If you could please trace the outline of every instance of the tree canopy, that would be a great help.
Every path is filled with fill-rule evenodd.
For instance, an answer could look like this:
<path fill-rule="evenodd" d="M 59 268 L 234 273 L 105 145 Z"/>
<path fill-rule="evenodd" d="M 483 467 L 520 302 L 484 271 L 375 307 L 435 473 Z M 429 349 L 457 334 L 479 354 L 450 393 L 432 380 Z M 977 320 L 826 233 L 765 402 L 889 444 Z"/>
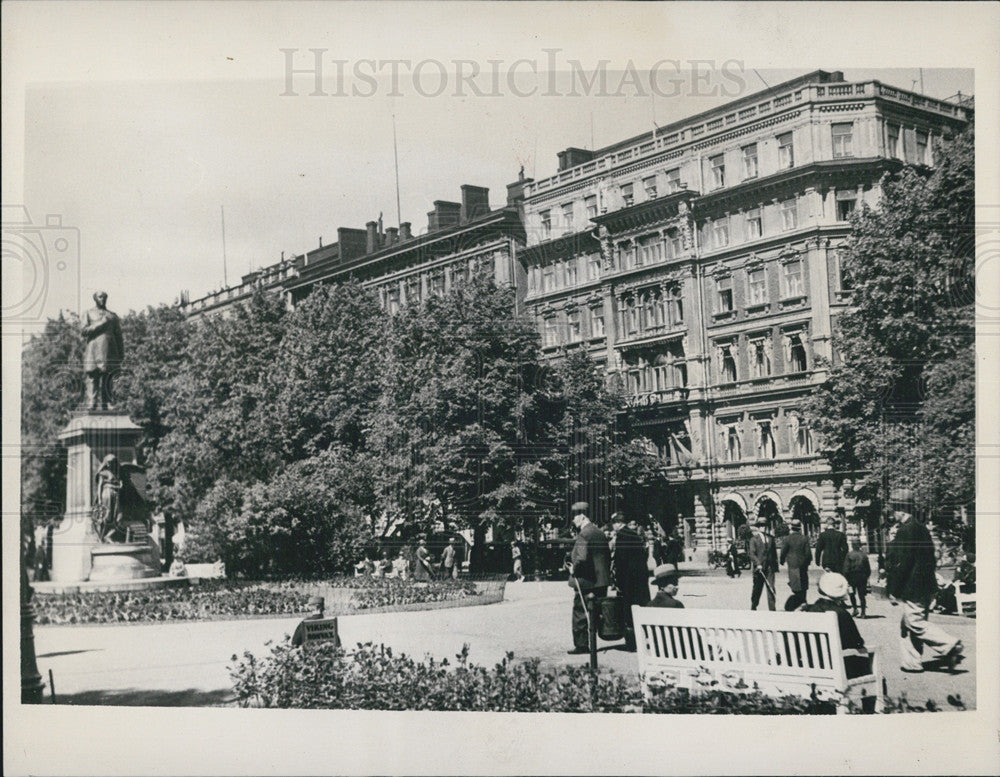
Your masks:
<path fill-rule="evenodd" d="M 823 436 L 825 452 L 837 474 L 850 480 L 858 498 L 882 502 L 889 488 L 908 486 L 942 528 L 957 527 L 959 514 L 974 515 L 975 480 L 974 173 L 974 134 L 971 128 L 935 146 L 936 166 L 931 172 L 911 167 L 882 179 L 882 197 L 876 208 L 865 207 L 853 216 L 851 234 L 842 256 L 842 268 L 852 287 L 852 307 L 840 317 L 834 337 L 835 360 L 828 381 L 813 395 L 806 408 L 812 428 Z"/>
<path fill-rule="evenodd" d="M 601 500 L 618 487 L 636 449 L 623 443 L 616 425 L 620 403 L 582 350 L 549 367 L 540 357 L 539 336 L 533 320 L 514 314 L 514 291 L 479 278 L 388 316 L 372 294 L 354 282 L 317 288 L 291 311 L 279 296 L 260 291 L 225 314 L 191 321 L 177 309 L 161 307 L 123 316 L 127 363 L 115 386 L 121 404 L 146 431 L 143 449 L 156 506 L 187 525 L 193 556 L 225 559 L 229 568 L 249 574 L 346 571 L 368 539 L 399 530 L 410 536 L 443 521 L 453 528 L 473 530 L 480 541 L 490 525 L 505 534 L 533 528 L 541 518 L 562 518 L 568 504 L 596 489 Z M 47 445 L 50 456 L 26 462 L 23 512 L 59 514 L 66 472 L 55 437 L 81 395 L 79 325 L 72 319 L 59 319 L 24 351 L 26 385 L 44 388 L 25 392 L 24 438 Z"/>

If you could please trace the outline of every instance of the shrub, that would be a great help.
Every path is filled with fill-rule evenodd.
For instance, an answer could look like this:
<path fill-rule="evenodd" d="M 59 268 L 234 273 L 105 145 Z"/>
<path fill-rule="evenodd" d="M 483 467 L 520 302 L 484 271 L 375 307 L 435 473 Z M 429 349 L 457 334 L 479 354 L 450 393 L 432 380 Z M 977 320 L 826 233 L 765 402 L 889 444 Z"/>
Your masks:
<path fill-rule="evenodd" d="M 516 663 L 511 652 L 491 669 L 469 663 L 467 644 L 452 663 L 427 657 L 421 662 L 373 643 L 360 644 L 352 654 L 330 644 L 294 648 L 287 637 L 261 659 L 246 651 L 241 659 L 234 654 L 230 668 L 236 698 L 241 706 L 342 709 L 534 712 L 638 712 L 683 714 L 834 714 L 834 703 L 795 696 L 776 698 L 758 692 L 738 693 L 712 689 L 693 694 L 684 689 L 668 689 L 645 702 L 637 678 L 607 670 L 594 672 L 587 666 L 570 665 L 543 672 L 538 658 Z M 925 707 L 910 705 L 904 698 L 886 704 L 886 712 L 937 710 L 932 701 Z"/>

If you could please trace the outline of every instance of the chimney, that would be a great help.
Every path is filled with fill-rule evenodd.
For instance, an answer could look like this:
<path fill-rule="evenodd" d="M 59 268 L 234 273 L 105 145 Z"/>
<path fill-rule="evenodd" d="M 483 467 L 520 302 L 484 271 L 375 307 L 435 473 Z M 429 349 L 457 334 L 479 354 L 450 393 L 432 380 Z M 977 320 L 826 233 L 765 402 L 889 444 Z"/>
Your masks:
<path fill-rule="evenodd" d="M 375 252 L 378 247 L 377 221 L 370 221 L 366 223 L 366 253 L 370 254 Z"/>
<path fill-rule="evenodd" d="M 590 161 L 594 158 L 594 152 L 589 150 L 571 147 L 558 153 L 558 171 L 562 171 Z"/>
<path fill-rule="evenodd" d="M 428 228 L 430 232 L 436 232 L 459 224 L 461 215 L 462 204 L 448 201 L 434 201 L 434 210 L 428 213 Z"/>
<path fill-rule="evenodd" d="M 465 223 L 489 212 L 489 189 L 485 187 L 474 186 L 465 184 L 461 186 L 461 210 L 460 219 L 461 223 Z"/>
<path fill-rule="evenodd" d="M 397 228 L 393 227 L 389 227 L 385 229 L 386 237 L 386 246 L 392 246 L 398 242 L 398 232 Z"/>
<path fill-rule="evenodd" d="M 524 178 L 523 167 L 517 181 L 507 185 L 507 205 L 510 206 L 523 202 L 524 196 L 524 189 L 527 184 L 533 183 L 533 178 Z"/>
<path fill-rule="evenodd" d="M 412 236 L 411 231 L 411 222 L 402 222 L 399 227 L 399 237 L 400 241 L 410 240 Z"/>
<path fill-rule="evenodd" d="M 362 256 L 367 253 L 367 233 L 365 229 L 347 228 L 342 227 L 337 229 L 339 252 L 340 259 L 344 261 Z"/>

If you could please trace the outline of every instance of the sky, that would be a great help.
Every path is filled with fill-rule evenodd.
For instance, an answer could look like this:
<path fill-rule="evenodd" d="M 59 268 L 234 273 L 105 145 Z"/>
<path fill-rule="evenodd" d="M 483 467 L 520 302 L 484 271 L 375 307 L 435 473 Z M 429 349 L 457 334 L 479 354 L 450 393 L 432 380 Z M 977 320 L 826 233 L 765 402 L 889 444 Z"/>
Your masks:
<path fill-rule="evenodd" d="M 585 47 L 585 36 L 520 36 L 510 49 L 476 40 L 442 42 L 435 18 L 455 5 L 431 6 L 422 14 L 389 3 L 366 11 L 347 3 L 340 14 L 323 13 L 329 6 L 308 5 L 319 26 L 306 32 L 298 22 L 283 36 L 242 29 L 233 4 L 173 14 L 161 5 L 140 5 L 150 22 L 97 5 L 107 24 L 76 16 L 80 8 L 70 5 L 45 30 L 58 41 L 74 30 L 88 37 L 49 51 L 71 66 L 64 70 L 52 67 L 25 83 L 23 95 L 23 187 L 21 199 L 3 198 L 27 207 L 32 242 L 44 258 L 26 262 L 28 287 L 44 293 L 26 315 L 52 316 L 61 308 L 85 310 L 95 289 L 107 290 L 110 308 L 122 311 L 175 301 L 183 289 L 196 299 L 255 269 L 335 240 L 338 226 L 359 227 L 383 214 L 386 226 L 397 224 L 393 136 L 395 123 L 401 217 L 421 233 L 434 199 L 458 200 L 462 183 L 489 186 L 492 207 L 499 207 L 522 165 L 530 178 L 555 173 L 557 152 L 569 146 L 600 147 L 710 108 L 816 68 L 760 67 L 737 57 L 674 58 L 669 47 Z M 972 70 L 923 69 L 923 91 L 936 98 L 975 91 Z M 849 80 L 875 77 L 902 88 L 920 88 L 920 69 L 851 69 L 836 61 L 819 63 L 826 70 L 842 69 Z M 421 44 L 387 52 L 384 42 L 368 39 L 371 28 L 397 29 L 408 17 Z M 198 48 L 207 27 L 232 26 L 230 43 L 205 54 Z M 510 27 L 517 15 L 496 13 L 487 5 L 481 31 L 497 36 L 491 20 Z M 584 85 L 573 77 L 573 61 L 587 75 L 605 63 L 608 81 Z M 51 243 L 65 233 L 75 256 L 64 263 Z M 291 4 L 264 5 L 279 29 Z M 321 49 L 322 96 L 314 96 L 316 59 L 309 49 Z M 360 14 L 365 35 L 347 35 L 345 27 Z M 42 290 L 34 277 L 42 260 L 49 270 Z M 148 62 L 162 51 L 175 71 Z M 461 84 L 455 74 L 476 68 L 481 74 Z M 196 64 L 201 57 L 212 62 L 201 78 Z M 140 49 L 136 37 L 148 43 L 141 59 L 129 61 Z M 3 304 L 9 310 L 17 293 L 11 285 Z M 391 66 L 375 62 L 400 59 L 394 83 Z M 654 91 L 647 71 L 659 65 Z M 652 13 L 669 29 L 670 14 Z M 190 58 L 177 45 L 181 37 L 190 48 Z"/>

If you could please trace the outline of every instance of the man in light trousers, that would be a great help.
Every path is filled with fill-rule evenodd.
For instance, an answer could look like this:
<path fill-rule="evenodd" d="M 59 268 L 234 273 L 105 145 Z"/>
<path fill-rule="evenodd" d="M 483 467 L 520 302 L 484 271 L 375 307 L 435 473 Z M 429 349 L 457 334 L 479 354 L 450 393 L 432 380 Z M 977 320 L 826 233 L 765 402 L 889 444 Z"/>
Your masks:
<path fill-rule="evenodd" d="M 937 591 L 935 574 L 936 558 L 934 545 L 929 531 L 915 515 L 913 493 L 907 489 L 894 489 L 891 493 L 889 503 L 899 527 L 887 554 L 887 592 L 892 603 L 901 607 L 902 615 L 900 627 L 901 669 L 909 673 L 924 672 L 924 663 L 935 662 L 952 670 L 964 658 L 962 642 L 928 620 L 928 613 Z"/>

